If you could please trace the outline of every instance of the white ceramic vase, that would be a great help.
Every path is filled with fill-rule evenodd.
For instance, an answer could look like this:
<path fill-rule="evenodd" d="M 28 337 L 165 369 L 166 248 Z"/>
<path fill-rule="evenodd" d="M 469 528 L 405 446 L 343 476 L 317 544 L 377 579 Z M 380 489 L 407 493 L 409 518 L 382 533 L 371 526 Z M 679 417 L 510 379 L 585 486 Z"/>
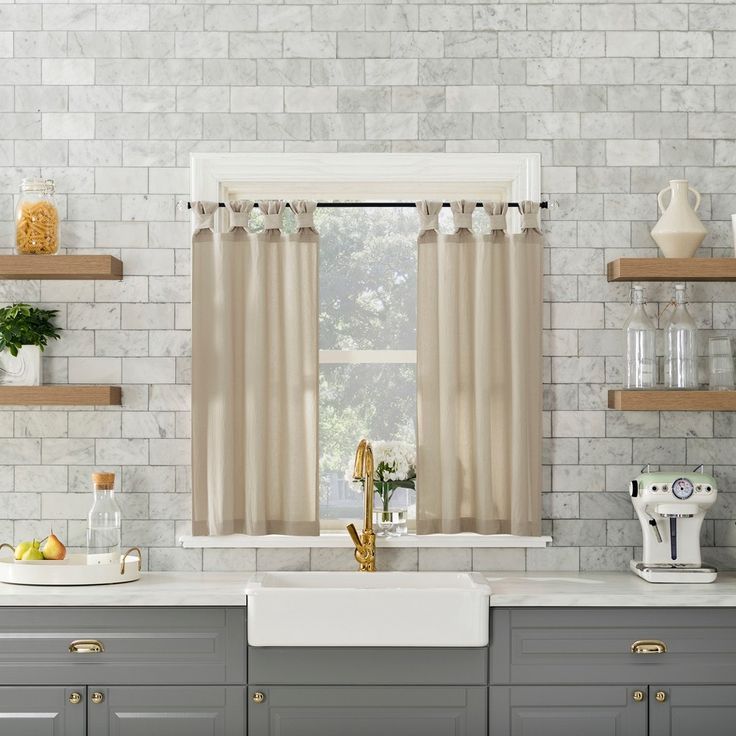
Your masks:
<path fill-rule="evenodd" d="M 13 357 L 7 349 L 0 352 L 0 385 L 33 386 L 41 385 L 42 374 L 41 351 L 40 347 L 31 345 L 24 345 L 19 350 L 17 356 Z"/>
<path fill-rule="evenodd" d="M 652 230 L 651 235 L 666 258 L 689 258 L 693 256 L 706 236 L 707 231 L 697 214 L 701 199 L 700 194 L 688 185 L 687 180 L 671 180 L 668 187 L 659 192 L 658 197 L 659 208 L 662 214 L 659 220 Z M 667 192 L 671 193 L 669 204 L 665 208 L 664 201 L 664 196 Z M 691 206 L 689 199 L 690 191 L 695 195 L 695 206 Z"/>

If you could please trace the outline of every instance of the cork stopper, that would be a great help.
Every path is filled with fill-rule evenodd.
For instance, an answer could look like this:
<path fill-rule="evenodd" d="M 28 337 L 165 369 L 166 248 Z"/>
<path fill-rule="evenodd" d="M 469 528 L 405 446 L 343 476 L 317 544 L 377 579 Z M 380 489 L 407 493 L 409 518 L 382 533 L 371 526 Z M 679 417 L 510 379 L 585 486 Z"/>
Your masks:
<path fill-rule="evenodd" d="M 94 486 L 99 487 L 111 488 L 114 487 L 115 479 L 115 474 L 110 472 L 98 472 L 92 474 L 92 482 Z"/>

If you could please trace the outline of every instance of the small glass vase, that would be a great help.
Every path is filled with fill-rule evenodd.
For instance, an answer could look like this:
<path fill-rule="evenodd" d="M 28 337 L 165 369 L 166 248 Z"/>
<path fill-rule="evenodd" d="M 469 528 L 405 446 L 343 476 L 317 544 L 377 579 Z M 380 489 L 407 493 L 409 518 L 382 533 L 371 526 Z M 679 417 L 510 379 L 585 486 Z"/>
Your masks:
<path fill-rule="evenodd" d="M 374 530 L 377 537 L 399 537 L 408 534 L 408 510 L 405 508 L 385 510 L 381 508 L 379 509 L 374 509 Z"/>

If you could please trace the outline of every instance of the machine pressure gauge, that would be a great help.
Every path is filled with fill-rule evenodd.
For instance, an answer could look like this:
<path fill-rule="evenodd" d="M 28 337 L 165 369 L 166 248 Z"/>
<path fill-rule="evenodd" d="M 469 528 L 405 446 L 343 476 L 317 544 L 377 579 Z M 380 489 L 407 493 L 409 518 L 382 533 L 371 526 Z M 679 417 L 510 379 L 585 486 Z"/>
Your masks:
<path fill-rule="evenodd" d="M 684 500 L 690 498 L 694 492 L 694 487 L 692 482 L 686 478 L 679 478 L 672 483 L 672 493 L 679 499 Z"/>

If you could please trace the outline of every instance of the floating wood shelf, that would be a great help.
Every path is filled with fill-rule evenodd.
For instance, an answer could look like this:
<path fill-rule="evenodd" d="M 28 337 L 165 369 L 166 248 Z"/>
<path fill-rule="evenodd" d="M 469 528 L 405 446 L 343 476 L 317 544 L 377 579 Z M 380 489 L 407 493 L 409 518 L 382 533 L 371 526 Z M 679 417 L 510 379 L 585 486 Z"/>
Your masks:
<path fill-rule="evenodd" d="M 727 391 L 692 390 L 664 389 L 660 390 L 608 390 L 608 408 L 626 411 L 736 411 L 736 391 L 731 390 Z"/>
<path fill-rule="evenodd" d="M 41 386 L 0 386 L 0 405 L 79 405 L 108 406 L 121 404 L 121 390 L 120 386 L 96 385 L 43 385 Z"/>
<path fill-rule="evenodd" d="M 736 281 L 736 258 L 688 258 L 684 259 L 650 258 L 621 258 L 607 263 L 608 282 L 659 281 Z"/>
<path fill-rule="evenodd" d="M 10 255 L 0 257 L 0 279 L 6 280 L 11 279 L 82 280 L 91 279 L 102 280 L 121 280 L 123 276 L 123 264 L 118 258 L 108 255 Z"/>

